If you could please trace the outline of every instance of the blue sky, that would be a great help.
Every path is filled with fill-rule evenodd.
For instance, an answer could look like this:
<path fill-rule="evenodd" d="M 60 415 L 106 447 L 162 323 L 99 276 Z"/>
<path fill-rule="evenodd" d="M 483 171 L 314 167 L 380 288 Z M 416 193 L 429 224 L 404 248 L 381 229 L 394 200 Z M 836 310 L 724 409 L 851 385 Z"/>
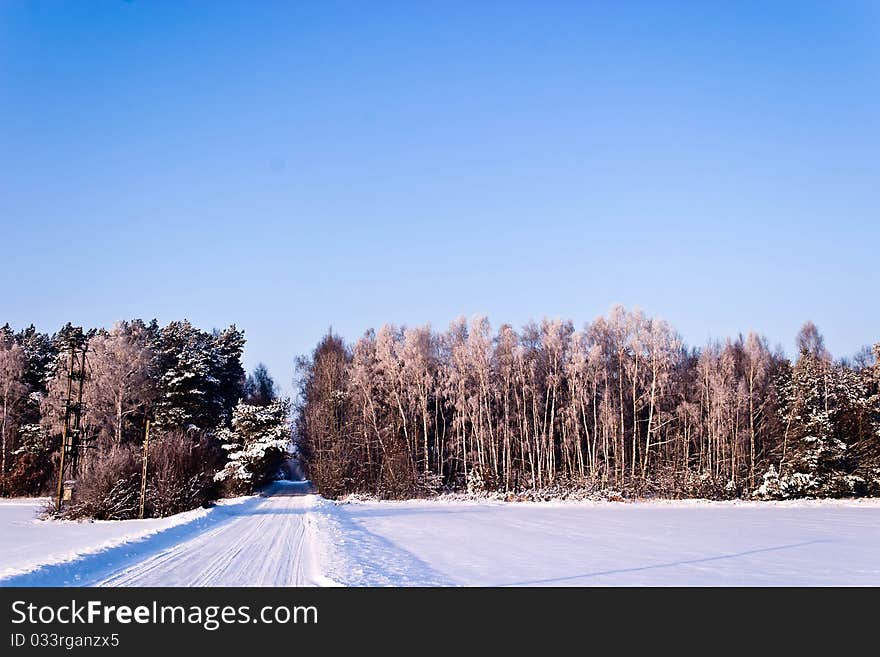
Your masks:
<path fill-rule="evenodd" d="M 145 2 L 128 2 L 0 2 L 0 219 L 2 226 L 0 321 L 54 330 L 65 322 L 105 326 L 120 318 L 188 319 L 208 329 L 236 322 L 247 334 L 246 364 L 263 361 L 289 391 L 295 355 L 309 351 L 329 325 L 349 339 L 386 321 L 443 327 L 457 315 L 487 314 L 495 324 L 561 316 L 582 324 L 621 302 L 669 320 L 691 344 L 755 329 L 791 352 L 795 332 L 805 319 L 816 321 L 836 356 L 880 339 L 880 201 L 880 4 L 789 2 Z"/>

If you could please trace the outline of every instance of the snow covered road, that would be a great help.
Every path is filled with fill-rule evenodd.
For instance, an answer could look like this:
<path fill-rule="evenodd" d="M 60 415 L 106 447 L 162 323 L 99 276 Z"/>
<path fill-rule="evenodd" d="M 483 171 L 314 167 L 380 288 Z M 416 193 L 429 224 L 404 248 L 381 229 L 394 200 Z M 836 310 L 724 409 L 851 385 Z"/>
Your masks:
<path fill-rule="evenodd" d="M 96 583 L 103 586 L 315 586 L 329 583 L 320 573 L 312 548 L 315 542 L 310 534 L 314 531 L 308 510 L 315 505 L 316 497 L 292 485 L 276 484 L 266 492 L 267 497 L 247 506 L 239 513 L 233 512 L 229 520 L 136 564 L 112 574 Z"/>
<path fill-rule="evenodd" d="M 64 562 L 48 565 L 1 580 L 0 585 L 34 586 L 79 585 L 124 586 L 301 586 L 334 584 L 320 573 L 314 552 L 313 525 L 309 511 L 316 504 L 317 496 L 308 494 L 308 485 L 280 481 L 265 492 L 266 497 L 252 497 L 235 504 L 220 505 L 190 522 L 159 531 L 142 539 L 125 542 Z M 138 521 L 117 523 L 37 523 L 65 529 L 125 524 Z"/>

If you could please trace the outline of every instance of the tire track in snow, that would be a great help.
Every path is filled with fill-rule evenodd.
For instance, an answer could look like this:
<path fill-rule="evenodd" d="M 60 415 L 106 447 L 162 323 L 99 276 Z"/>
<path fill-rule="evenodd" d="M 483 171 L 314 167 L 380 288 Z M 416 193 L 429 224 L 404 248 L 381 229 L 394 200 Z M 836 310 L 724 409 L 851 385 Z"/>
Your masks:
<path fill-rule="evenodd" d="M 310 510 L 315 506 L 316 496 L 297 494 L 303 489 L 277 483 L 268 492 L 269 496 L 254 506 L 245 510 L 229 521 L 191 539 L 178 543 L 138 563 L 129 566 L 95 583 L 104 586 L 297 586 L 324 585 L 329 582 L 322 576 L 313 551 L 306 544 L 309 532 L 306 527 Z"/>

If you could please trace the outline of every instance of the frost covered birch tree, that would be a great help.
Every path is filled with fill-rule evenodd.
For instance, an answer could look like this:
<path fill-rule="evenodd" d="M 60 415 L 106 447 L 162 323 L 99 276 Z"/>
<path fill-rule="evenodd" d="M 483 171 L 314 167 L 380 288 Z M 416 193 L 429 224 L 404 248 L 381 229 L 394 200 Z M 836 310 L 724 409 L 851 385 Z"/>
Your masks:
<path fill-rule="evenodd" d="M 108 331 L 98 333 L 88 341 L 88 358 L 90 385 L 86 386 L 84 398 L 87 422 L 101 432 L 111 438 L 114 445 L 121 445 L 126 436 L 126 422 L 138 413 L 143 417 L 146 410 L 156 399 L 157 391 L 154 372 L 152 368 L 155 356 L 152 346 L 155 336 L 144 322 L 119 322 Z M 135 439 L 141 437 L 143 422 L 139 422 L 132 433 Z"/>
<path fill-rule="evenodd" d="M 487 318 L 457 319 L 443 332 L 387 325 L 367 333 L 350 349 L 333 336 L 334 365 L 325 370 L 325 352 L 303 362 L 308 373 L 298 414 L 298 438 L 309 456 L 310 471 L 320 474 L 334 492 L 362 492 L 388 497 L 427 494 L 438 489 L 512 493 L 525 490 L 619 489 L 634 494 L 722 496 L 747 495 L 761 487 L 760 475 L 772 465 L 778 477 L 792 467 L 798 430 L 785 396 L 792 369 L 785 357 L 768 349 L 766 339 L 754 333 L 689 350 L 667 322 L 617 307 L 576 332 L 570 322 L 554 319 L 525 325 L 519 332 L 506 324 L 493 334 Z M 819 332 L 810 324 L 798 339 L 806 351 L 823 362 L 822 377 L 812 378 L 807 388 L 828 402 L 834 434 L 850 436 L 849 454 L 865 469 L 878 439 L 868 418 L 876 416 L 877 401 L 871 397 L 873 370 L 832 365 Z M 317 386 L 324 372 L 332 372 L 333 385 Z M 335 428 L 327 434 L 327 417 Z"/>
<path fill-rule="evenodd" d="M 0 479 L 4 478 L 8 470 L 8 458 L 11 451 L 15 448 L 14 439 L 19 427 L 20 414 L 28 392 L 28 386 L 24 383 L 25 365 L 25 354 L 21 347 L 13 341 L 12 336 L 0 332 Z"/>

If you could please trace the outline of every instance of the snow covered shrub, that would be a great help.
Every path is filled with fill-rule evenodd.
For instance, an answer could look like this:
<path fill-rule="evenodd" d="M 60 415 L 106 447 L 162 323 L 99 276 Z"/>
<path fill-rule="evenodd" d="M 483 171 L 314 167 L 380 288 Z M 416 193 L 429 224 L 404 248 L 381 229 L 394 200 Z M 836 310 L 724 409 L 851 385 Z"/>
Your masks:
<path fill-rule="evenodd" d="M 772 463 L 763 476 L 763 482 L 752 494 L 753 497 L 760 499 L 778 499 L 782 497 L 781 487 L 777 470 Z"/>
<path fill-rule="evenodd" d="M 292 451 L 290 428 L 288 420 L 290 405 L 288 400 L 280 399 L 262 407 L 239 403 L 233 411 L 231 428 L 218 430 L 217 435 L 228 455 L 226 464 L 214 477 L 216 481 L 223 482 L 232 491 L 251 492 L 277 476 L 283 459 Z"/>
<path fill-rule="evenodd" d="M 87 460 L 77 480 L 75 499 L 63 508 L 62 516 L 71 519 L 89 518 L 99 520 L 118 520 L 136 518 L 139 510 L 141 467 L 141 460 L 137 450 L 128 446 L 123 446 Z"/>
<path fill-rule="evenodd" d="M 483 476 L 479 468 L 474 467 L 467 473 L 467 492 L 471 495 L 478 495 L 485 494 L 487 490 L 487 487 Z"/>
<path fill-rule="evenodd" d="M 880 495 L 880 468 L 870 468 L 865 473 L 865 485 L 868 495 L 876 496 Z"/>
<path fill-rule="evenodd" d="M 846 497 L 864 495 L 868 484 L 861 476 L 835 473 L 822 475 L 800 472 L 793 472 L 780 476 L 772 464 L 763 476 L 763 482 L 751 495 L 757 499 L 792 499 L 806 497 Z"/>
<path fill-rule="evenodd" d="M 788 498 L 807 497 L 818 493 L 820 489 L 820 484 L 816 477 L 812 474 L 799 472 L 796 472 L 780 477 L 780 486 L 781 496 L 783 499 Z"/>
<path fill-rule="evenodd" d="M 151 440 L 148 468 L 145 514 L 150 517 L 163 517 L 198 507 L 217 497 L 218 486 L 213 477 L 222 464 L 222 452 L 216 442 L 203 433 L 176 431 L 158 436 L 156 440 Z"/>

